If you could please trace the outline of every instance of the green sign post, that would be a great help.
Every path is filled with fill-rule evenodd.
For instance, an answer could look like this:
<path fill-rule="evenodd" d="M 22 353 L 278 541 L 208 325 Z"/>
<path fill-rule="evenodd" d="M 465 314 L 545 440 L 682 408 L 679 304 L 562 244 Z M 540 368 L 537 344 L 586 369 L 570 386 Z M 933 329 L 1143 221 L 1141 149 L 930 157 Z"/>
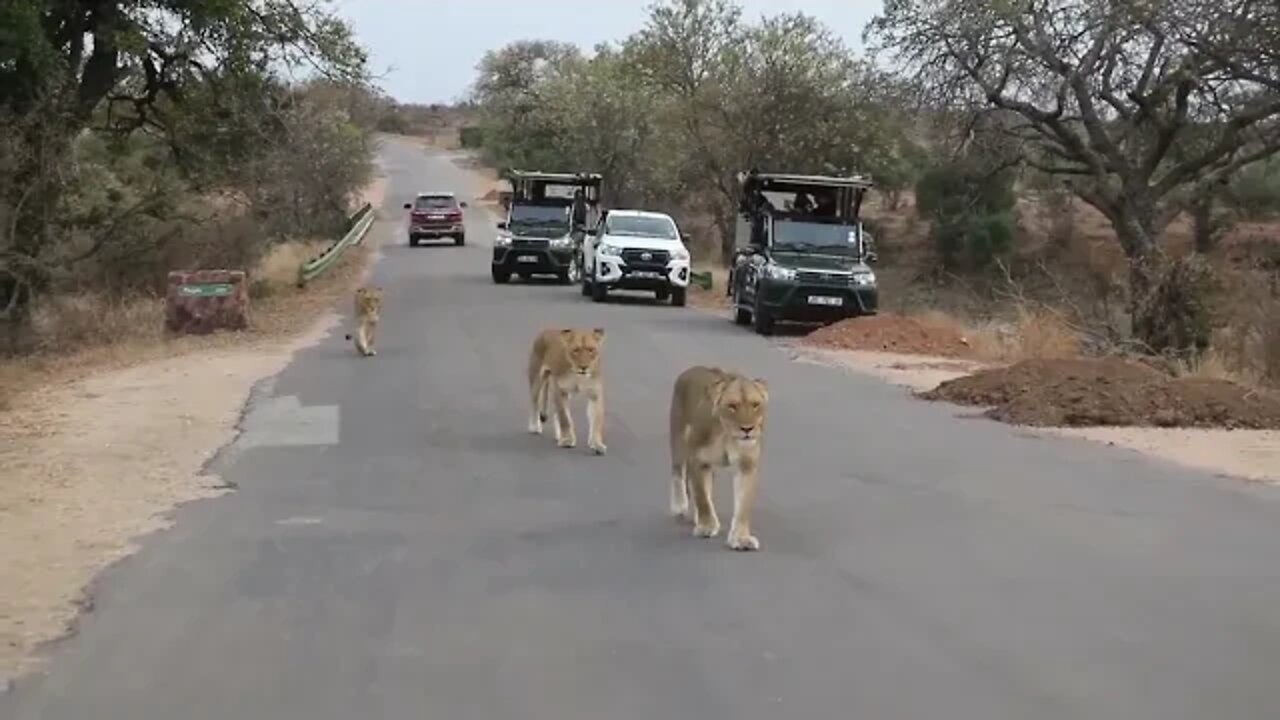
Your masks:
<path fill-rule="evenodd" d="M 226 283 L 206 283 L 204 284 L 196 284 L 184 285 L 179 288 L 179 294 L 188 297 L 219 297 L 228 296 L 233 293 L 233 285 Z"/>

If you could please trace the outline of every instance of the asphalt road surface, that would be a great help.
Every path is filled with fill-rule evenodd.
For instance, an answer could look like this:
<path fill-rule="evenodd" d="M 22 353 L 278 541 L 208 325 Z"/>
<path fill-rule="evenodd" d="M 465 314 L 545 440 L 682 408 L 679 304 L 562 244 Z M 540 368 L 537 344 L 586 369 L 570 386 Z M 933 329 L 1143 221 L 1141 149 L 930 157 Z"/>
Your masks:
<path fill-rule="evenodd" d="M 957 408 L 920 402 L 872 378 L 792 360 L 787 351 L 712 313 L 642 302 L 597 305 L 563 285 L 491 284 L 487 268 L 493 218 L 468 209 L 469 245 L 407 248 L 400 205 L 421 188 L 473 192 L 470 178 L 447 159 L 399 142 L 382 150 L 392 184 L 377 231 L 387 242 L 374 276 L 388 291 L 377 357 L 358 359 L 339 327 L 255 395 L 240 440 L 217 463 L 239 492 L 182 508 L 175 529 L 147 539 L 141 552 L 104 574 L 78 634 L 57 646 L 48 676 L 22 682 L 0 701 L 2 719 L 159 720 L 437 718 L 444 720 L 888 719 L 935 720 L 1142 720 L 1273 719 L 1280 715 L 1280 512 L 1275 493 L 1082 442 L 1034 439 L 994 422 L 962 418 Z M 666 416 L 671 382 L 695 362 L 732 366 L 769 379 L 772 397 L 755 529 L 763 545 L 759 553 L 735 553 L 667 518 Z M 525 352 L 537 329 L 563 324 L 606 327 L 607 457 L 592 457 L 585 448 L 585 418 L 578 404 L 579 448 L 566 451 L 526 432 Z M 730 483 L 721 475 L 716 493 L 727 528 Z"/>

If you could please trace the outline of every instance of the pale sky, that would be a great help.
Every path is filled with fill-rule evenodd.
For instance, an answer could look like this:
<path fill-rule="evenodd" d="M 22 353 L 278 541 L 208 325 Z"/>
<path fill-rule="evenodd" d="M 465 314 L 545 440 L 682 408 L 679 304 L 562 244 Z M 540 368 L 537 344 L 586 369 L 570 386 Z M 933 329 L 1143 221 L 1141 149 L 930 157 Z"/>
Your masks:
<path fill-rule="evenodd" d="M 384 90 L 399 101 L 416 103 L 449 102 L 461 98 L 475 77 L 475 67 L 485 51 L 522 39 L 548 39 L 572 42 L 587 50 L 600 41 L 619 41 L 643 25 L 650 0 L 338 0 L 339 13 L 352 22 L 360 40 L 370 52 L 371 67 Z M 882 8 L 881 0 L 737 0 L 745 19 L 755 20 L 762 15 L 800 11 L 822 20 L 853 49 L 860 49 L 863 26 Z"/>

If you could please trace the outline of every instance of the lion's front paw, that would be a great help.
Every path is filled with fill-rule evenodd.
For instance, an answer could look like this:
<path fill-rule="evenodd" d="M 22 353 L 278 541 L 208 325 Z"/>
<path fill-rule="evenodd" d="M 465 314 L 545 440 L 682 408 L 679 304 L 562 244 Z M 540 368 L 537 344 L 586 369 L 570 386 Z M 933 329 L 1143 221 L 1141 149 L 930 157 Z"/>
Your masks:
<path fill-rule="evenodd" d="M 558 447 L 569 449 L 576 447 L 576 439 L 571 436 L 562 436 L 557 442 Z"/>
<path fill-rule="evenodd" d="M 542 434 L 543 428 L 542 422 L 541 422 L 536 418 L 529 420 L 528 427 L 528 432 L 532 434 L 538 435 Z"/>
<path fill-rule="evenodd" d="M 669 512 L 673 517 L 682 518 L 687 520 L 692 519 L 689 503 L 688 504 L 687 500 L 683 503 L 673 501 L 669 505 Z"/>
<path fill-rule="evenodd" d="M 376 356 L 377 352 L 373 349 L 372 348 L 368 350 L 367 355 L 368 356 L 373 357 L 371 356 Z"/>
<path fill-rule="evenodd" d="M 757 538 L 753 535 L 742 533 L 738 533 L 729 535 L 726 543 L 728 547 L 738 551 L 754 551 L 760 549 L 760 544 Z"/>
<path fill-rule="evenodd" d="M 695 525 L 693 532 L 694 537 L 707 538 L 712 538 L 718 535 L 720 530 L 720 523 L 708 524 L 704 524 L 700 523 Z"/>
<path fill-rule="evenodd" d="M 601 441 L 593 441 L 588 444 L 590 449 L 596 456 L 602 456 L 606 454 L 607 450 L 607 446 Z"/>

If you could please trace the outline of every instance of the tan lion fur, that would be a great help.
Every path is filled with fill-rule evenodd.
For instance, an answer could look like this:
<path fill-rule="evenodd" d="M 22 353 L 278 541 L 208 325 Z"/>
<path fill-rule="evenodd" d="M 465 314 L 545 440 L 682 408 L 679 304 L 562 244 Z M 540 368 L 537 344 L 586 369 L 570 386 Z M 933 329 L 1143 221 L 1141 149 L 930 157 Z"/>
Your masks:
<path fill-rule="evenodd" d="M 601 351 L 604 339 L 604 329 L 545 329 L 533 341 L 528 364 L 528 377 L 531 407 L 528 426 L 529 432 L 540 435 L 553 407 L 555 412 L 555 434 L 559 447 L 570 448 L 576 446 L 576 433 L 569 405 L 570 395 L 584 394 L 587 398 L 588 431 L 588 446 L 594 454 L 602 455 L 607 451 L 603 436 L 605 411 L 601 365 Z"/>
<path fill-rule="evenodd" d="M 720 525 L 713 502 L 714 469 L 733 466 L 735 472 L 733 517 L 727 539 L 728 546 L 737 550 L 758 550 L 760 541 L 751 534 L 750 520 L 758 486 L 758 472 L 768 399 L 767 382 L 715 367 L 695 366 L 684 371 L 675 381 L 670 410 L 670 432 L 671 468 L 670 509 L 673 514 L 693 522 L 695 536 L 710 538 L 719 534 Z"/>
<path fill-rule="evenodd" d="M 374 286 L 366 286 L 356 289 L 354 296 L 354 303 L 357 321 L 357 328 L 354 337 L 356 349 L 365 357 L 376 355 L 375 340 L 380 311 L 383 300 L 383 288 Z M 349 341 L 353 339 L 353 334 L 346 334 L 345 338 Z"/>

